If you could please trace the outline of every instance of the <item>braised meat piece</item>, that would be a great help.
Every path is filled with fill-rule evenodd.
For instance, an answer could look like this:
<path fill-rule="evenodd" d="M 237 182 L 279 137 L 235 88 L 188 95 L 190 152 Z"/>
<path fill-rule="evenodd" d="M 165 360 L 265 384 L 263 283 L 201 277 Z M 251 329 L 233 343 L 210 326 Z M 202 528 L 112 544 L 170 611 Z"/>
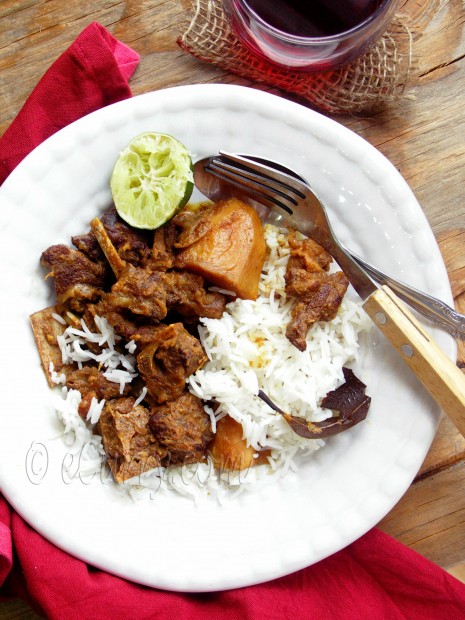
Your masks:
<path fill-rule="evenodd" d="M 132 228 L 119 217 L 115 208 L 111 208 L 104 213 L 100 219 L 112 243 L 115 247 L 121 259 L 132 264 L 137 266 L 146 261 L 150 254 L 149 235 L 144 231 Z M 72 243 L 93 260 L 103 260 L 103 253 L 93 232 L 91 231 L 85 234 L 72 237 Z"/>
<path fill-rule="evenodd" d="M 74 236 L 71 239 L 74 246 L 83 253 L 91 260 L 94 262 L 100 262 L 102 263 L 106 260 L 95 235 L 91 232 L 80 235 Z"/>
<path fill-rule="evenodd" d="M 110 293 L 105 297 L 105 301 L 108 307 L 120 312 L 129 310 L 132 314 L 149 318 L 152 320 L 158 321 L 166 317 L 167 312 L 166 299 L 166 277 L 164 273 L 156 271 L 152 272 L 127 264 L 121 276 L 113 286 Z"/>
<path fill-rule="evenodd" d="M 197 462 L 205 458 L 207 445 L 213 437 L 210 419 L 203 407 L 202 401 L 192 394 L 186 391 L 177 398 L 161 405 L 152 407 L 149 422 L 149 427 L 155 437 L 169 452 L 168 456 L 170 464 L 176 464 Z"/>
<path fill-rule="evenodd" d="M 295 296 L 302 296 L 308 289 L 305 283 L 315 275 L 323 277 L 328 270 L 332 259 L 328 252 L 313 240 L 309 238 L 297 239 L 295 231 L 291 230 L 288 236 L 288 241 L 290 252 L 285 275 L 286 293 Z"/>
<path fill-rule="evenodd" d="M 113 286 L 110 293 L 105 296 L 106 312 L 129 313 L 138 317 L 145 317 L 153 321 L 162 321 L 170 309 L 185 317 L 197 319 L 199 317 L 220 318 L 224 311 L 226 301 L 224 296 L 215 292 L 207 292 L 204 287 L 203 277 L 185 272 L 170 271 L 170 272 L 155 271 L 134 267 L 129 264 L 124 268 L 121 276 Z"/>
<path fill-rule="evenodd" d="M 176 229 L 171 221 L 166 224 L 155 231 L 152 248 L 151 255 L 147 260 L 145 266 L 151 270 L 167 270 L 172 268 L 174 263 L 174 257 L 173 246 L 176 235 Z"/>
<path fill-rule="evenodd" d="M 137 357 L 137 366 L 145 382 L 148 392 L 158 404 L 177 398 L 184 391 L 186 379 L 206 363 L 207 358 L 199 340 L 190 334 L 184 327 L 182 323 L 174 323 L 159 331 L 155 340 L 141 350 Z"/>
<path fill-rule="evenodd" d="M 288 264 L 288 270 L 301 268 L 309 272 L 315 272 L 321 270 L 327 271 L 332 261 L 331 255 L 319 244 L 311 238 L 306 238 L 298 239 L 294 230 L 290 230 L 288 238 L 288 242 L 291 250 L 291 255 Z"/>
<path fill-rule="evenodd" d="M 207 232 L 211 230 L 212 223 L 209 217 L 214 207 L 211 203 L 207 202 L 197 206 L 196 208 L 191 208 L 187 207 L 180 211 L 171 221 L 178 228 L 177 237 L 175 243 L 175 247 L 179 249 L 187 247 L 202 238 Z"/>
<path fill-rule="evenodd" d="M 292 231 L 289 236 L 289 243 L 291 251 L 286 270 L 285 278 L 287 294 L 296 297 L 297 301 L 292 311 L 291 320 L 286 329 L 286 336 L 292 344 L 302 351 L 306 350 L 306 337 L 312 324 L 318 321 L 329 321 L 335 317 L 347 289 L 349 282 L 344 273 L 340 271 L 331 274 L 327 273 L 332 259 L 328 252 L 317 243 L 310 239 L 297 240 L 295 235 Z"/>
<path fill-rule="evenodd" d="M 120 383 L 110 382 L 96 366 L 86 366 L 82 368 L 74 370 L 67 374 L 66 382 L 66 386 L 71 389 L 76 389 L 81 393 L 82 399 L 77 411 L 83 419 L 86 419 L 93 397 L 99 401 L 103 399 L 108 400 L 121 396 L 120 387 Z M 130 389 L 129 384 L 124 389 L 124 394 L 129 393 Z"/>
<path fill-rule="evenodd" d="M 293 345 L 303 352 L 306 348 L 306 337 L 311 325 L 318 321 L 330 321 L 335 317 L 347 289 L 348 281 L 343 272 L 339 271 L 327 276 L 327 280 L 314 292 L 299 299 L 293 309 L 291 321 L 286 330 L 286 336 Z"/>
<path fill-rule="evenodd" d="M 171 271 L 166 274 L 167 292 L 167 304 L 169 308 L 177 312 L 185 318 L 193 318 L 204 317 L 217 319 L 221 317 L 224 311 L 226 303 L 225 296 L 217 292 L 209 292 L 205 290 L 203 277 L 187 272 L 183 272 Z"/>
<path fill-rule="evenodd" d="M 98 428 L 113 476 L 116 482 L 120 483 L 128 479 L 160 466 L 163 458 L 167 455 L 167 450 L 160 445 L 151 432 L 148 426 L 150 415 L 148 410 L 142 405 L 134 406 L 135 401 L 131 396 L 106 401 L 99 420 Z"/>
<path fill-rule="evenodd" d="M 109 237 L 122 259 L 134 265 L 139 265 L 146 259 L 150 252 L 149 242 L 150 236 L 146 231 L 133 228 L 121 219 L 117 213 L 115 208 L 111 208 L 104 213 L 100 219 L 106 230 Z"/>
<path fill-rule="evenodd" d="M 84 311 L 86 303 L 94 301 L 100 297 L 105 277 L 105 268 L 100 264 L 92 262 L 88 257 L 78 250 L 73 249 L 63 244 L 59 244 L 50 247 L 42 253 L 40 261 L 42 265 L 49 269 L 47 277 L 53 277 L 57 303 L 59 307 L 69 306 L 73 310 L 79 313 Z"/>
<path fill-rule="evenodd" d="M 105 297 L 96 307 L 96 313 L 100 316 L 104 317 L 114 329 L 124 340 L 128 342 L 132 340 L 140 347 L 144 346 L 155 340 L 159 331 L 164 329 L 166 325 L 158 323 L 144 323 L 140 321 L 136 321 L 134 316 L 130 316 L 123 311 L 114 310 L 111 305 L 107 304 Z"/>
<path fill-rule="evenodd" d="M 331 255 L 321 246 L 310 238 L 306 238 L 301 240 L 297 239 L 294 230 L 289 233 L 288 241 L 291 251 L 286 270 L 285 278 L 286 284 L 286 294 L 297 297 L 301 297 L 318 289 L 327 277 L 327 272 L 332 261 Z"/>

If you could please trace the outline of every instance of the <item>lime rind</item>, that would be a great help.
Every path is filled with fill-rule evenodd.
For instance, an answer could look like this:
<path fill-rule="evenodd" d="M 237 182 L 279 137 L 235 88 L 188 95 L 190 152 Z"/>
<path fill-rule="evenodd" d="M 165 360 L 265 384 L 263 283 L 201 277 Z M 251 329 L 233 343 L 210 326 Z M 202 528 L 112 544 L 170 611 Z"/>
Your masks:
<path fill-rule="evenodd" d="M 153 132 L 147 132 L 135 137 L 120 154 L 116 162 L 111 176 L 110 187 L 117 212 L 130 225 L 138 228 L 155 229 L 162 225 L 183 208 L 190 198 L 194 187 L 192 159 L 186 147 L 171 135 Z"/>

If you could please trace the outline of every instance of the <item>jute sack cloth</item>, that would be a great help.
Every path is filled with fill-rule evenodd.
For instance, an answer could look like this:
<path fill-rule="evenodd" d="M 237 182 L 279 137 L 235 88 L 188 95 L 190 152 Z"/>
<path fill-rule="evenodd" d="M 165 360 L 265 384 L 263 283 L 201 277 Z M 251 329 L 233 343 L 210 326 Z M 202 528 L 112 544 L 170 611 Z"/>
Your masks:
<path fill-rule="evenodd" d="M 347 114 L 374 111 L 403 97 L 408 82 L 413 62 L 412 52 L 413 36 L 408 16 L 396 15 L 387 32 L 357 59 L 334 70 L 316 73 L 288 70 L 258 58 L 241 43 L 230 26 L 223 9 L 221 0 L 193 0 L 188 20 L 177 43 L 191 55 L 245 78 L 275 87 L 298 96 L 316 108 L 330 113 Z"/>

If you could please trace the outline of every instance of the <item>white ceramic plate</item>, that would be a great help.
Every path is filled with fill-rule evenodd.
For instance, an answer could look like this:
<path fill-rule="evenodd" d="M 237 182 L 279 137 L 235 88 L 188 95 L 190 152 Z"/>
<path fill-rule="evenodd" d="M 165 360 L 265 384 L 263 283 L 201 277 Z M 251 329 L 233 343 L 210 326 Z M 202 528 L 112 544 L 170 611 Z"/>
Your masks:
<path fill-rule="evenodd" d="M 248 585 L 278 577 L 311 564 L 346 546 L 377 524 L 407 490 L 430 445 L 438 422 L 438 409 L 381 337 L 375 335 L 362 354 L 362 375 L 373 401 L 368 420 L 331 440 L 307 466 L 279 481 L 220 505 L 213 498 L 196 505 L 185 497 L 155 494 L 151 500 L 138 503 L 112 492 L 106 480 L 77 478 L 70 483 L 62 474 L 62 466 L 68 456 L 48 401 L 48 391 L 28 321 L 28 315 L 52 303 L 51 287 L 44 281 L 38 258 L 44 249 L 87 229 L 91 219 L 110 205 L 109 178 L 117 154 L 136 134 L 150 129 L 174 134 L 199 158 L 220 150 L 247 152 L 279 160 L 307 178 L 329 206 L 332 225 L 345 245 L 386 271 L 452 303 L 447 275 L 432 233 L 418 203 L 399 173 L 378 151 L 355 134 L 323 116 L 273 95 L 242 87 L 219 85 L 178 87 L 144 95 L 104 108 L 60 131 L 31 153 L 5 182 L 1 190 L 0 251 L 2 301 L 0 312 L 5 351 L 1 358 L 2 406 L 0 417 L 0 487 L 15 509 L 40 533 L 61 548 L 91 564 L 131 580 L 159 588 L 188 591 L 209 591 Z M 438 342 L 452 358 L 456 348 L 451 338 L 435 332 Z"/>

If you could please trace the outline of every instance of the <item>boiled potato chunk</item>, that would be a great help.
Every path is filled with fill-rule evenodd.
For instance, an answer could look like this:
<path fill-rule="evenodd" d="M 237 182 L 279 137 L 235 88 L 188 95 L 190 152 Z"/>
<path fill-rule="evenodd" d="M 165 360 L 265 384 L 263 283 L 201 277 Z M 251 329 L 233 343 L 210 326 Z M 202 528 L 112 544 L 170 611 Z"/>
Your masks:
<path fill-rule="evenodd" d="M 214 205 L 201 216 L 206 219 L 201 236 L 197 238 L 189 245 L 178 252 L 176 260 L 176 266 L 201 275 L 207 281 L 219 287 L 234 292 L 239 298 L 256 300 L 258 293 L 258 284 L 266 253 L 263 225 L 255 210 L 249 205 L 237 199 L 233 198 Z"/>
<path fill-rule="evenodd" d="M 226 416 L 218 421 L 215 435 L 210 448 L 211 455 L 214 463 L 217 468 L 223 470 L 242 470 L 248 468 L 253 465 L 255 460 L 253 455 L 256 454 L 256 450 L 251 446 L 247 446 L 246 440 L 243 437 L 243 429 L 241 424 L 229 416 Z"/>

